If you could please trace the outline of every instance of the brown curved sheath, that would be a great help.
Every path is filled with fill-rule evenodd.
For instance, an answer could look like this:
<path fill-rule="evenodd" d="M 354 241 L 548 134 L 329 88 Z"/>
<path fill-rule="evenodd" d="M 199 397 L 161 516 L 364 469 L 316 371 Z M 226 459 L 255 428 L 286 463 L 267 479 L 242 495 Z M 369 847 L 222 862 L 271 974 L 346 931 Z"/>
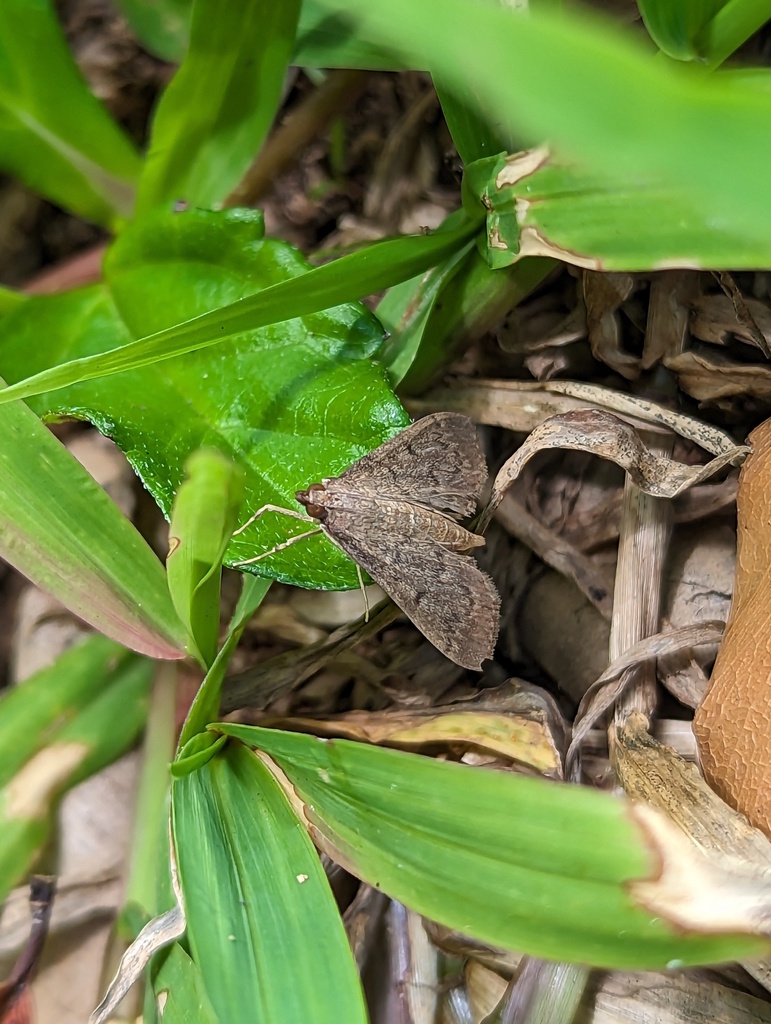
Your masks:
<path fill-rule="evenodd" d="M 749 437 L 753 450 L 741 470 L 737 500 L 737 564 L 734 591 L 727 629 L 713 670 L 710 688 L 695 717 L 694 727 L 706 779 L 721 797 L 771 837 L 771 420 L 766 420 Z"/>

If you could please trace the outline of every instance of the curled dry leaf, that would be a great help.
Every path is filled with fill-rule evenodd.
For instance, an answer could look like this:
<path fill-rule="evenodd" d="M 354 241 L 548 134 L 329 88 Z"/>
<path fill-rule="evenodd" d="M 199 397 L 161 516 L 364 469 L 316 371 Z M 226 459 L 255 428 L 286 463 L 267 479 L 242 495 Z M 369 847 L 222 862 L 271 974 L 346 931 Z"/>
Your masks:
<path fill-rule="evenodd" d="M 745 299 L 731 274 L 726 271 L 715 272 L 715 276 L 732 306 L 738 326 L 744 331 L 750 342 L 756 345 L 767 358 L 771 357 L 771 352 L 767 341 Z"/>
<path fill-rule="evenodd" d="M 641 363 L 642 369 L 649 370 L 666 356 L 681 351 L 687 334 L 690 304 L 699 291 L 699 273 L 691 270 L 670 270 L 656 273 L 651 280 L 650 295 Z"/>
<path fill-rule="evenodd" d="M 744 446 L 734 446 L 702 466 L 687 465 L 655 453 L 645 446 L 635 429 L 616 416 L 599 410 L 587 410 L 568 413 L 553 417 L 534 430 L 519 449 L 504 465 L 496 477 L 490 501 L 480 520 L 479 529 L 483 530 L 508 489 L 529 460 L 540 451 L 553 448 L 566 448 L 588 452 L 610 460 L 624 468 L 631 479 L 642 491 L 655 497 L 673 498 L 689 487 L 701 482 L 728 464 L 733 464 L 750 450 Z"/>
<path fill-rule="evenodd" d="M 656 429 L 667 429 L 694 442 L 715 456 L 735 450 L 735 442 L 728 433 L 698 419 L 672 410 L 655 402 L 598 385 L 566 380 L 539 382 L 525 382 L 506 380 L 478 380 L 432 391 L 424 400 L 410 402 L 410 411 L 423 412 L 438 408 L 450 409 L 466 413 L 478 423 L 528 433 L 552 416 L 580 409 L 601 408 L 615 412 L 634 424 Z"/>
<path fill-rule="evenodd" d="M 726 634 L 714 667 L 710 690 L 695 716 L 694 726 L 706 778 L 719 794 L 771 837 L 771 689 L 768 682 L 771 665 L 771 551 L 768 538 L 768 525 L 771 520 L 771 420 L 767 420 L 750 435 L 752 452 L 741 472 L 737 504 L 737 568 L 733 599 Z"/>
<path fill-rule="evenodd" d="M 558 709 L 531 688 L 519 685 L 513 680 L 494 690 L 487 690 L 473 699 L 449 705 L 426 708 L 392 709 L 379 712 L 354 711 L 325 719 L 293 717 L 288 719 L 269 716 L 255 719 L 255 724 L 306 731 L 319 736 L 334 736 L 407 750 L 448 749 L 456 753 L 474 751 L 488 754 L 525 766 L 537 772 L 556 777 L 561 777 L 561 753 L 563 749 L 562 720 Z"/>
<path fill-rule="evenodd" d="M 666 366 L 677 374 L 679 386 L 698 401 L 709 402 L 733 396 L 749 396 L 766 402 L 771 396 L 771 370 L 766 365 L 739 363 L 718 352 L 707 356 L 693 350 L 688 350 L 666 360 Z"/>
<path fill-rule="evenodd" d="M 632 292 L 635 280 L 627 273 L 602 273 L 586 270 L 583 276 L 583 295 L 586 312 L 586 323 L 591 350 L 595 359 L 604 363 L 628 379 L 633 380 L 640 375 L 640 359 L 623 349 L 622 334 L 618 311 Z"/>
<path fill-rule="evenodd" d="M 576 715 L 571 742 L 566 759 L 568 767 L 589 731 L 599 718 L 617 699 L 630 679 L 628 670 L 652 659 L 676 653 L 681 650 L 704 645 L 712 645 L 719 642 L 723 634 L 723 623 L 700 623 L 646 637 L 634 645 L 612 663 L 604 673 L 589 687 L 581 701 Z"/>
<path fill-rule="evenodd" d="M 154 954 L 182 936 L 186 929 L 186 918 L 176 858 L 172 838 L 171 847 L 170 870 L 171 883 L 176 901 L 172 908 L 147 923 L 122 956 L 116 974 L 110 983 L 103 1000 L 95 1009 L 89 1019 L 89 1024 L 103 1024 L 113 1013 L 135 983 L 142 977 Z"/>
<path fill-rule="evenodd" d="M 591 990 L 591 998 L 579 1013 L 575 1024 L 637 1024 L 654 1021 L 658 1024 L 695 1024 L 699 1022 L 723 1021 L 727 1024 L 771 1024 L 771 1003 L 719 981 L 713 977 L 696 977 L 690 972 L 610 972 L 597 978 Z"/>
<path fill-rule="evenodd" d="M 713 294 L 698 297 L 694 302 L 691 309 L 690 330 L 693 336 L 705 342 L 721 345 L 726 344 L 731 335 L 745 342 L 761 347 L 752 324 L 738 319 L 734 305 L 729 296 Z M 754 324 L 760 330 L 767 346 L 771 341 L 771 311 L 766 303 L 751 299 L 744 299 L 745 304 Z"/>

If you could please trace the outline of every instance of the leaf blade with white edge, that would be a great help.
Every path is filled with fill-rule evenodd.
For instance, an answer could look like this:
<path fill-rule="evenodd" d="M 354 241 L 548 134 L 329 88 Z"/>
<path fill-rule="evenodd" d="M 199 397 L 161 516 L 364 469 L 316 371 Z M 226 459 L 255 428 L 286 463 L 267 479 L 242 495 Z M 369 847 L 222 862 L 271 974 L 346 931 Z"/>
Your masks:
<path fill-rule="evenodd" d="M 495 946 L 519 950 L 535 956 L 615 968 L 655 968 L 676 960 L 685 964 L 741 958 L 768 948 L 768 940 L 757 935 L 757 922 L 745 917 L 743 931 L 734 927 L 710 935 L 698 928 L 686 930 L 647 910 L 628 893 L 633 882 L 655 884 L 661 852 L 634 817 L 631 803 L 590 789 L 472 767 L 343 740 L 321 741 L 312 736 L 220 723 L 215 728 L 265 752 L 278 764 L 296 796 L 294 805 L 318 845 L 355 874 L 426 916 Z"/>
<path fill-rule="evenodd" d="M 564 155 L 619 186 L 644 178 L 671 189 L 686 183 L 693 196 L 693 214 L 704 218 L 717 211 L 751 247 L 766 245 L 771 232 L 771 211 L 762 198 L 771 170 L 769 155 L 757 156 L 757 125 L 771 122 L 771 98 L 765 74 L 762 81 L 733 73 L 708 76 L 691 67 L 651 60 L 649 51 L 631 32 L 586 9 L 532 5 L 526 12 L 503 5 L 455 0 L 392 0 L 374 5 L 367 0 L 316 0 L 331 15 L 344 19 L 353 34 L 370 33 L 412 66 L 426 67 L 458 96 L 473 88 L 486 112 L 531 147 L 548 140 Z"/>

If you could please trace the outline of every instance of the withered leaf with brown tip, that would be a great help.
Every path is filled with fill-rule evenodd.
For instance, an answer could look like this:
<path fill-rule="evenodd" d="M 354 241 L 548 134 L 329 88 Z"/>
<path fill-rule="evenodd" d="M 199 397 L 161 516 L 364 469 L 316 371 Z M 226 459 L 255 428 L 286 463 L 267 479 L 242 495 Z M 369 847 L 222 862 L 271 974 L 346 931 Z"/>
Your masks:
<path fill-rule="evenodd" d="M 480 671 L 483 660 L 492 657 L 498 632 L 500 600 L 493 583 L 466 552 L 484 543 L 484 539 L 466 530 L 456 520 L 471 514 L 488 472 L 472 420 L 457 413 L 435 413 L 420 420 L 343 472 L 339 477 L 324 480 L 295 495 L 317 521 L 325 534 L 368 572 L 422 632 L 446 656 L 463 667 Z"/>

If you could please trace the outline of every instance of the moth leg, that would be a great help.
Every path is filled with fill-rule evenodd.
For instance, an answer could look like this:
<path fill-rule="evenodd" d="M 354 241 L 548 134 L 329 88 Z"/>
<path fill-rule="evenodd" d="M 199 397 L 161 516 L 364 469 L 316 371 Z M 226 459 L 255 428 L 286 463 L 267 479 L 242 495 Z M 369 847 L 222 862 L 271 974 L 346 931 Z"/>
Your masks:
<path fill-rule="evenodd" d="M 252 564 L 289 547 L 301 540 L 323 532 L 320 526 L 314 529 L 301 534 L 296 535 L 285 541 L 275 546 L 271 549 L 247 560 L 233 563 L 233 567 L 239 567 Z"/>
<path fill-rule="evenodd" d="M 366 588 L 363 583 L 362 573 L 358 563 L 355 563 L 358 579 L 364 602 L 365 612 L 365 623 L 369 622 L 370 614 L 370 610 Z"/>
<path fill-rule="evenodd" d="M 240 527 L 234 531 L 233 536 L 239 535 L 266 512 L 273 512 L 301 520 L 305 522 L 315 522 L 312 518 L 302 513 L 271 504 L 266 504 L 259 509 Z"/>

